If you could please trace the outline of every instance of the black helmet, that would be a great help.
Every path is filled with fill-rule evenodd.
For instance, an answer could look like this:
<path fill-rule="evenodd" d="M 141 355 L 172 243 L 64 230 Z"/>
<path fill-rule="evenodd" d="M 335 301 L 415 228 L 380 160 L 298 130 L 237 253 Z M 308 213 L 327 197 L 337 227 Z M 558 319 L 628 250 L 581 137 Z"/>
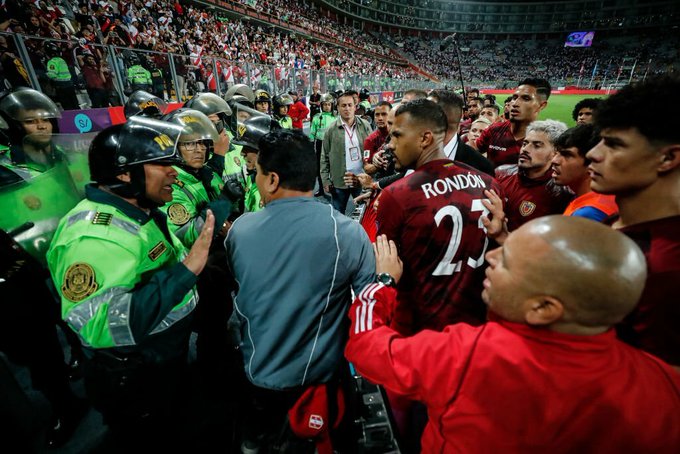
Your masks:
<path fill-rule="evenodd" d="M 146 198 L 145 174 L 143 164 L 148 163 L 167 165 L 178 165 L 182 163 L 181 158 L 177 152 L 177 144 L 182 130 L 180 126 L 154 119 L 138 116 L 130 118 L 126 123 L 109 127 L 98 133 L 90 145 L 88 157 L 91 177 L 93 181 L 103 185 L 107 185 L 111 191 L 125 198 L 136 198 L 139 203 L 146 207 L 159 206 Z M 129 171 L 131 175 L 131 181 L 126 183 L 115 177 Z"/>
<path fill-rule="evenodd" d="M 60 56 L 61 52 L 60 46 L 56 43 L 52 42 L 49 42 L 44 45 L 44 49 L 47 55 L 51 57 Z"/>
<path fill-rule="evenodd" d="M 289 94 L 287 94 L 283 93 L 285 94 L 277 95 L 273 100 L 273 106 L 276 114 L 277 112 L 278 114 L 278 108 L 282 106 L 289 106 L 295 103 L 292 98 Z"/>
<path fill-rule="evenodd" d="M 359 99 L 362 100 L 366 100 L 370 98 L 370 91 L 366 88 L 365 87 L 361 89 L 359 93 Z"/>
<path fill-rule="evenodd" d="M 61 112 L 58 106 L 48 97 L 44 94 L 34 89 L 23 87 L 19 87 L 12 91 L 5 94 L 0 100 L 0 115 L 7 125 L 6 134 L 11 144 L 20 146 L 26 133 L 21 122 L 37 118 L 48 119 L 52 122 L 53 127 L 52 132 L 54 134 L 59 133 L 58 128 L 57 119 L 61 118 Z"/>
<path fill-rule="evenodd" d="M 140 60 L 139 56 L 134 53 L 130 53 L 127 58 L 129 67 L 130 66 L 132 66 L 140 64 Z"/>
<path fill-rule="evenodd" d="M 214 147 L 214 143 L 219 140 L 219 135 L 212 121 L 204 114 L 197 110 L 185 108 L 180 108 L 162 117 L 162 120 L 179 126 L 182 128 L 178 143 L 203 141 L 207 147 L 206 157 L 206 162 L 211 157 Z"/>
<path fill-rule="evenodd" d="M 132 117 L 137 115 L 154 118 L 159 118 L 164 114 L 167 109 L 167 103 L 156 96 L 143 90 L 138 90 L 133 93 L 130 96 L 124 107 L 124 115 L 126 119 L 130 119 Z"/>
<path fill-rule="evenodd" d="M 259 89 L 255 91 L 255 103 L 262 102 L 267 102 L 271 105 L 271 97 L 269 93 L 265 90 L 261 89 Z"/>
<path fill-rule="evenodd" d="M 261 138 L 268 133 L 281 128 L 280 124 L 267 115 L 255 110 L 247 108 L 241 106 L 241 110 L 247 112 L 250 116 L 244 121 L 237 123 L 236 134 L 232 142 L 236 144 L 252 150 L 259 151 L 258 143 Z M 244 118 L 246 116 L 241 114 L 240 118 Z M 238 113 L 235 117 L 239 117 Z"/>
<path fill-rule="evenodd" d="M 219 116 L 219 121 L 214 123 L 216 129 L 219 135 L 228 123 L 228 119 L 232 114 L 232 110 L 226 101 L 214 93 L 200 93 L 197 94 L 185 103 L 184 107 L 197 110 L 208 116 L 215 114 Z"/>

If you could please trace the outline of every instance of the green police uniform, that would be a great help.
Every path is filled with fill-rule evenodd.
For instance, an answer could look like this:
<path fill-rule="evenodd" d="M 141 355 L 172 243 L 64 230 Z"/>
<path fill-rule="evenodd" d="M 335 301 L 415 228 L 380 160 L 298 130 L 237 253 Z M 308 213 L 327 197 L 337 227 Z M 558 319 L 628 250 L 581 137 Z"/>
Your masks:
<path fill-rule="evenodd" d="M 63 58 L 59 57 L 52 57 L 47 63 L 47 72 L 46 74 L 48 78 L 54 81 L 62 82 L 66 82 L 71 81 L 71 74 L 69 70 L 68 66 L 66 62 Z"/>
<path fill-rule="evenodd" d="M 291 129 L 293 128 L 292 123 L 292 118 L 287 115 L 285 116 L 277 119 L 277 120 L 282 128 L 287 129 Z"/>
<path fill-rule="evenodd" d="M 152 83 L 151 73 L 142 66 L 138 64 L 130 67 L 127 72 L 128 79 L 134 90 L 135 88 L 145 89 L 141 87 L 150 87 Z"/>
<path fill-rule="evenodd" d="M 234 134 L 231 131 L 227 130 L 230 140 L 230 150 L 225 154 L 224 161 L 224 171 L 222 175 L 223 182 L 229 179 L 233 179 L 239 181 L 244 188 L 246 187 L 245 174 L 245 165 L 242 159 L 241 153 L 242 151 L 242 146 L 233 143 Z"/>
<path fill-rule="evenodd" d="M 322 112 L 315 115 L 310 126 L 310 132 L 309 137 L 311 141 L 319 140 L 323 140 L 326 129 L 338 118 L 330 112 Z"/>
<path fill-rule="evenodd" d="M 360 106 L 364 107 L 365 112 L 367 112 L 371 109 L 371 105 L 369 101 L 368 100 L 364 100 L 360 102 L 359 105 Z"/>
<path fill-rule="evenodd" d="M 86 197 L 61 220 L 47 254 L 48 266 L 62 303 L 62 317 L 79 336 L 88 356 L 94 356 L 96 351 L 104 349 L 124 355 L 134 351 L 140 353 L 146 363 L 156 364 L 181 358 L 186 354 L 190 332 L 191 315 L 198 301 L 198 295 L 194 286 L 197 278 L 181 261 L 186 255 L 186 250 L 177 238 L 169 232 L 165 215 L 153 208 L 149 214 L 121 198 L 101 190 L 91 184 L 86 187 Z"/>
<path fill-rule="evenodd" d="M 261 198 L 259 191 L 255 182 L 255 175 L 249 175 L 246 181 L 247 181 L 245 199 L 245 212 L 254 212 L 258 211 L 262 209 Z"/>
<path fill-rule="evenodd" d="M 190 247 L 196 240 L 200 234 L 204 223 L 205 209 L 211 202 L 217 200 L 223 187 L 223 182 L 217 174 L 212 171 L 208 188 L 199 177 L 179 167 L 174 167 L 178 173 L 177 180 L 173 187 L 173 199 L 160 209 L 168 215 L 170 230 L 176 235 L 185 246 Z M 216 212 L 216 221 L 224 222 L 217 217 L 220 217 Z M 205 168 L 201 170 L 207 171 L 209 169 Z"/>

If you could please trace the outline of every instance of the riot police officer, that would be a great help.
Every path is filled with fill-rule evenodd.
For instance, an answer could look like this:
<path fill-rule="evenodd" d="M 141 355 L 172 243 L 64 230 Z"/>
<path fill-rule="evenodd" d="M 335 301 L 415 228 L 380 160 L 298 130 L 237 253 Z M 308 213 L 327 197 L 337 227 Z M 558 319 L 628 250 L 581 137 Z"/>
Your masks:
<path fill-rule="evenodd" d="M 79 105 L 71 72 L 67 63 L 62 57 L 61 49 L 57 43 L 48 43 L 44 45 L 46 53 L 49 58 L 46 65 L 47 70 L 46 74 L 52 86 L 54 93 L 54 97 L 61 105 L 64 110 L 70 110 L 79 109 Z"/>
<path fill-rule="evenodd" d="M 138 90 L 151 91 L 152 87 L 152 80 L 151 73 L 142 65 L 138 56 L 133 54 L 129 58 L 129 67 L 127 70 L 127 75 L 130 86 L 130 90 L 133 92 Z"/>
<path fill-rule="evenodd" d="M 188 253 L 179 240 L 168 231 L 166 216 L 157 209 L 171 200 L 177 172 L 172 166 L 182 162 L 175 146 L 183 128 L 166 122 L 135 116 L 124 124 L 112 126 L 100 132 L 91 143 L 89 161 L 93 184 L 87 185 L 85 198 L 61 220 L 47 255 L 50 272 L 61 301 L 63 319 L 80 338 L 85 354 L 84 371 L 86 392 L 92 403 L 103 415 L 118 442 L 134 443 L 135 449 L 161 446 L 168 438 L 168 428 L 177 426 L 185 419 L 174 413 L 186 364 L 192 315 L 198 300 L 195 283 L 206 262 L 214 227 L 214 216 L 209 211 L 201 234 Z M 176 443 L 178 434 L 174 432 L 170 442 Z"/>
<path fill-rule="evenodd" d="M 258 111 L 269 115 L 271 112 L 271 95 L 265 90 L 259 89 L 255 91 L 255 109 Z"/>
<path fill-rule="evenodd" d="M 309 139 L 313 142 L 316 155 L 317 169 L 317 182 L 319 189 L 314 195 L 318 197 L 324 195 L 323 184 L 321 179 L 319 169 L 322 146 L 324 135 L 326 130 L 337 118 L 333 113 L 333 106 L 335 98 L 329 93 L 324 93 L 320 98 L 321 112 L 316 114 L 312 120 L 310 127 Z"/>
<path fill-rule="evenodd" d="M 273 104 L 273 114 L 274 118 L 278 121 L 282 128 L 287 129 L 292 129 L 292 118 L 288 114 L 289 107 L 294 103 L 292 97 L 288 94 L 281 94 L 274 97 Z"/>
<path fill-rule="evenodd" d="M 167 103 L 153 94 L 143 90 L 137 90 L 130 95 L 123 109 L 125 118 L 128 119 L 134 116 L 139 115 L 147 117 L 159 119 L 167 110 Z"/>

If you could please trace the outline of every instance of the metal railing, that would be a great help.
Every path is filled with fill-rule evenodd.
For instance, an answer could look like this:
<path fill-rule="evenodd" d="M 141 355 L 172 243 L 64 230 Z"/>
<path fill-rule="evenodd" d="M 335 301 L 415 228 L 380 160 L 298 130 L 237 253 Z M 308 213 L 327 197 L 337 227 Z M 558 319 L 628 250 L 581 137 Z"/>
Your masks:
<path fill-rule="evenodd" d="M 434 88 L 434 82 L 427 80 L 412 80 L 366 74 L 357 74 L 347 70 L 340 71 L 276 66 L 255 63 L 230 61 L 222 58 L 168 53 L 98 44 L 93 44 L 0 32 L 0 38 L 7 42 L 6 50 L 1 54 L 0 83 L 6 88 L 23 85 L 42 91 L 63 106 L 68 104 L 66 97 L 75 94 L 79 108 L 105 107 L 123 105 L 134 89 L 144 89 L 169 102 L 183 102 L 197 93 L 211 91 L 221 96 L 233 84 L 243 83 L 255 89 L 262 87 L 273 95 L 293 90 L 309 95 L 317 84 L 321 92 L 366 88 L 372 92 L 407 90 L 411 88 Z M 58 81 L 48 69 L 48 62 L 54 58 L 61 58 L 68 67 L 71 79 Z"/>

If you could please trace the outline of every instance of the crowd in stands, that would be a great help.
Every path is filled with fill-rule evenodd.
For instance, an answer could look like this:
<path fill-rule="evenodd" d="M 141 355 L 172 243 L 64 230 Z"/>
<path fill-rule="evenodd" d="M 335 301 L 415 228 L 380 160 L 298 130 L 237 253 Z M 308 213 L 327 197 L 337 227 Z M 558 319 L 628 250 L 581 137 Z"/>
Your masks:
<path fill-rule="evenodd" d="M 581 76 L 581 86 L 588 85 L 592 76 L 594 85 L 605 81 L 614 82 L 621 68 L 621 82 L 627 82 L 636 60 L 633 80 L 644 76 L 663 73 L 679 61 L 677 49 L 671 45 L 667 35 L 661 33 L 637 39 L 599 39 L 589 48 L 566 48 L 560 39 L 539 41 L 523 39 L 474 41 L 469 37 L 458 37 L 464 78 L 476 84 L 515 81 L 528 72 L 535 75 L 566 84 L 575 84 Z M 403 40 L 403 51 L 411 57 L 417 65 L 441 78 L 456 78 L 458 73 L 458 58 L 454 47 L 449 47 L 445 52 L 439 53 L 439 42 L 426 38 L 411 37 Z"/>

